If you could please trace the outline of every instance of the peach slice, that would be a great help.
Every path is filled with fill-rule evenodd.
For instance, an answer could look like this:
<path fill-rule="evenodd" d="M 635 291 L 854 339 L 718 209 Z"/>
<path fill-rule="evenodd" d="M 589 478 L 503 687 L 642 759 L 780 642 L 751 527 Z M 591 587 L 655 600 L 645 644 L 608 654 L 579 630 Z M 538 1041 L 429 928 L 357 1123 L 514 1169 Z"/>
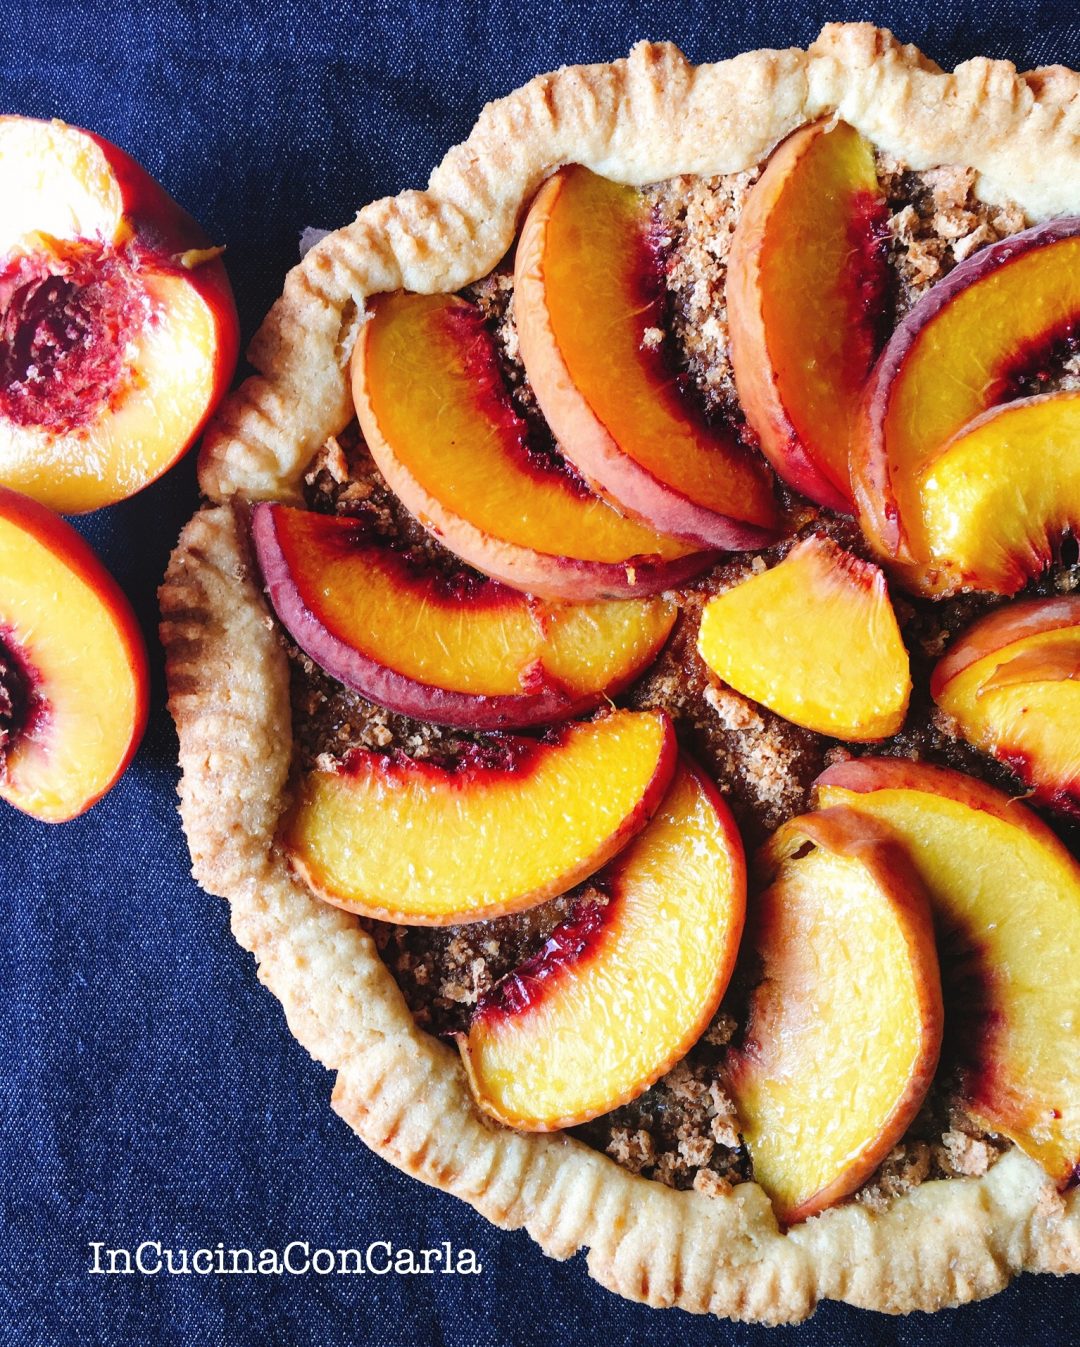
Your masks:
<path fill-rule="evenodd" d="M 581 903 L 567 922 L 557 928 L 541 951 L 498 984 L 479 1003 L 467 1036 L 457 1037 L 472 1090 L 480 1108 L 504 1124 L 528 1131 L 547 1131 L 584 1122 L 641 1094 L 689 1050 L 713 1016 L 733 969 L 745 913 L 745 865 L 740 837 L 728 810 L 712 783 L 685 758 L 649 827 L 595 880 L 608 902 Z"/>
<path fill-rule="evenodd" d="M 802 127 L 779 146 L 752 190 L 736 226 L 729 261 L 726 293 L 735 383 L 748 420 L 777 474 L 820 505 L 851 513 L 852 501 L 848 469 L 848 450 L 862 392 L 880 346 L 879 336 L 889 280 L 884 226 L 888 215 L 878 184 L 873 149 L 859 133 L 843 122 L 821 122 Z"/>
<path fill-rule="evenodd" d="M 352 355 L 352 388 L 357 415 L 371 453 L 386 480 L 412 514 L 458 557 L 498 581 L 544 597 L 575 600 L 654 594 L 703 570 L 712 557 L 623 517 L 590 492 L 561 460 L 536 450 L 505 389 L 494 344 L 477 309 L 456 296 L 397 293 L 374 298 Z"/>
<path fill-rule="evenodd" d="M 928 891 L 938 924 L 950 1047 L 964 1070 L 966 1106 L 988 1129 L 1007 1135 L 1063 1186 L 1072 1178 L 1080 1158 L 1080 1053 L 1076 1052 L 1077 1012 L 1080 1002 L 1080 867 L 1052 831 L 1023 806 L 994 789 L 959 772 L 898 759 L 868 758 L 831 766 L 816 782 L 821 805 L 845 804 L 884 823 L 905 846 Z"/>
<path fill-rule="evenodd" d="M 145 647 L 136 619 L 123 593 L 89 547 L 69 525 L 31 499 L 0 486 L 0 798 L 46 822 L 62 822 L 84 812 L 112 786 L 132 759 L 145 727 L 148 701 L 148 679 Z"/>
<path fill-rule="evenodd" d="M 876 364 L 864 396 L 862 413 L 853 439 L 850 466 L 860 520 L 869 538 L 884 556 L 909 564 L 927 560 L 919 497 L 920 474 L 937 451 L 973 419 L 1007 398 L 1021 376 L 1044 367 L 1058 342 L 1068 337 L 1080 317 L 1080 216 L 1054 220 L 998 242 L 966 259 L 920 300 L 896 330 Z"/>
<path fill-rule="evenodd" d="M 676 605 L 659 598 L 561 605 L 534 599 L 467 571 L 444 575 L 379 542 L 361 521 L 315 514 L 278 505 L 259 504 L 253 512 L 252 530 L 261 569 L 277 615 L 299 645 L 331 675 L 391 710 L 445 724 L 479 728 L 519 727 L 559 720 L 595 706 L 630 683 L 657 655 L 675 623 Z"/>
<path fill-rule="evenodd" d="M 926 895 L 903 850 L 882 826 L 850 809 L 838 808 L 789 821 L 773 837 L 762 855 L 768 888 L 752 903 L 745 945 L 762 972 L 752 994 L 743 1044 L 729 1056 L 727 1077 L 757 1181 L 770 1196 L 779 1220 L 788 1226 L 817 1213 L 859 1188 L 903 1135 L 922 1104 L 938 1063 L 943 1027 L 942 995 L 931 914 Z"/>
<path fill-rule="evenodd" d="M 909 662 L 881 570 L 847 552 L 826 537 L 814 535 L 796 544 L 779 564 L 710 599 L 703 612 L 698 641 L 698 652 L 714 674 L 728 685 L 794 723 L 816 732 L 851 741 L 875 740 L 897 732 L 904 721 L 911 689 Z"/>
<path fill-rule="evenodd" d="M 1012 595 L 1047 567 L 1065 531 L 1080 524 L 1080 459 L 1075 451 L 1080 440 L 1080 391 L 1024 398 L 993 409 L 971 421 L 926 464 L 918 479 L 922 531 L 927 557 L 928 585 L 939 591 L 971 589 Z"/>
<path fill-rule="evenodd" d="M 686 397 L 660 349 L 646 341 L 647 330 L 662 326 L 661 266 L 648 241 L 649 214 L 642 194 L 576 166 L 560 171 L 543 186 L 531 206 L 516 249 L 515 309 L 521 356 L 540 407 L 567 456 L 595 488 L 623 510 L 657 528 L 703 546 L 730 549 L 756 547 L 772 539 L 778 518 L 768 475 L 729 433 L 709 426 Z"/>
<path fill-rule="evenodd" d="M 676 752 L 672 724 L 663 712 L 616 712 L 593 722 L 569 725 L 545 741 L 506 737 L 467 753 L 454 769 L 357 749 L 338 771 L 314 770 L 305 777 L 282 840 L 293 866 L 315 892 L 331 903 L 373 918 L 405 924 L 432 925 L 471 921 L 523 910 L 569 889 L 602 865 L 645 825 L 660 801 L 674 771 Z"/>
<path fill-rule="evenodd" d="M 1080 597 L 1066 596 L 1011 604 L 978 621 L 959 636 L 931 676 L 930 691 L 938 705 L 953 718 L 964 738 L 1010 767 L 1033 790 L 1037 800 L 1068 812 L 1080 810 Z"/>
<path fill-rule="evenodd" d="M 89 511 L 131 495 L 161 475 L 191 445 L 231 379 L 239 346 L 236 312 L 223 266 L 198 226 L 130 157 L 101 138 L 63 123 L 0 116 L 0 431 L 0 480 L 60 511 Z"/>

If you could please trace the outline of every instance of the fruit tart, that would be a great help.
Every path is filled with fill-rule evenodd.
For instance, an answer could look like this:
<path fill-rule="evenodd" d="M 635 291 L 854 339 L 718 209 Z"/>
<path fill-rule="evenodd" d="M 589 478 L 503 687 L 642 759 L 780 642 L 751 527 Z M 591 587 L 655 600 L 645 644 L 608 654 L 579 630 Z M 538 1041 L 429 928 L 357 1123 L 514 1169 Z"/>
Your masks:
<path fill-rule="evenodd" d="M 896 1313 L 992 1295 L 1020 1270 L 1080 1270 L 1080 866 L 1076 859 L 1080 762 L 1076 435 L 1080 405 L 1080 78 L 1059 66 L 1021 75 L 1008 63 L 973 59 L 950 74 L 870 25 L 834 25 L 807 50 L 761 51 L 694 68 L 672 46 L 639 44 L 625 61 L 546 74 L 488 108 L 421 190 L 373 203 L 306 253 L 253 343 L 250 376 L 211 421 L 199 458 L 205 503 L 183 532 L 161 591 L 171 708 L 180 733 L 181 809 L 198 882 L 231 902 L 233 927 L 305 1048 L 335 1073 L 332 1106 L 379 1155 L 565 1258 L 584 1246 L 594 1278 L 630 1299 L 754 1321 L 798 1321 L 826 1297 Z"/>

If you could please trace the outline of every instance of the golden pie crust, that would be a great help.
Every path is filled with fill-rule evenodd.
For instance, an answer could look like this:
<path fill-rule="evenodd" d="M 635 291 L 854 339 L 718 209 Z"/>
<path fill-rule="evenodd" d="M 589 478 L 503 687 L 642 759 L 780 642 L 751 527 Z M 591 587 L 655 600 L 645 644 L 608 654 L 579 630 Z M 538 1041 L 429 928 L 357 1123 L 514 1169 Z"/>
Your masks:
<path fill-rule="evenodd" d="M 292 273 L 249 353 L 259 372 L 226 401 L 204 441 L 199 482 L 211 502 L 185 528 L 160 592 L 170 700 L 180 737 L 181 811 L 198 882 L 230 901 L 234 934 L 256 957 L 260 977 L 282 1002 L 292 1034 L 336 1076 L 332 1106 L 370 1147 L 405 1171 L 463 1199 L 498 1226 L 526 1228 L 548 1254 L 563 1259 L 585 1246 L 592 1277 L 629 1299 L 773 1324 L 803 1319 L 823 1297 L 888 1312 L 929 1310 L 991 1295 L 1020 1271 L 1080 1272 L 1080 1189 L 1060 1196 L 1039 1167 L 1014 1148 L 981 1178 L 925 1182 L 878 1209 L 849 1202 L 781 1234 L 765 1193 L 751 1182 L 714 1197 L 640 1178 L 569 1135 L 518 1134 L 491 1123 L 474 1105 L 457 1053 L 420 1029 L 358 918 L 317 901 L 291 874 L 274 843 L 293 760 L 288 664 L 248 558 L 243 499 L 299 499 L 302 473 L 320 445 L 350 421 L 346 363 L 366 295 L 402 287 L 420 291 L 455 290 L 490 272 L 509 248 L 522 209 L 544 176 L 564 162 L 580 162 L 609 177 L 641 185 L 681 174 L 709 175 L 751 168 L 798 125 L 836 112 L 882 149 L 916 168 L 956 163 L 976 169 L 982 199 L 1019 202 L 1031 219 L 1080 210 L 1080 76 L 1059 66 L 1021 75 L 1008 63 L 976 59 L 948 73 L 870 25 L 831 25 L 808 50 L 762 51 L 695 68 L 673 46 L 638 45 L 628 60 L 546 74 L 485 109 L 468 140 L 448 153 L 427 189 L 376 202 L 320 243 Z"/>

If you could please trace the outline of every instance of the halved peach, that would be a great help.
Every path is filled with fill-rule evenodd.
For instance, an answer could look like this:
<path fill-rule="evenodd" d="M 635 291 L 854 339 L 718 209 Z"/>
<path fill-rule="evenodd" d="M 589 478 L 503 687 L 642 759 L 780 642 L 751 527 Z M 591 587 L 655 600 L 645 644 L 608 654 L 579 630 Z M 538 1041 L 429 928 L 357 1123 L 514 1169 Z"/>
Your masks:
<path fill-rule="evenodd" d="M 278 616 L 299 645 L 331 675 L 387 708 L 444 724 L 481 728 L 519 727 L 555 721 L 594 707 L 627 685 L 655 658 L 676 621 L 676 605 L 659 598 L 562 605 L 531 598 L 468 571 L 441 574 L 376 540 L 362 522 L 264 503 L 254 507 L 252 532 L 264 580 Z"/>
<path fill-rule="evenodd" d="M 665 713 L 617 711 L 594 722 L 571 724 L 545 740 L 504 737 L 468 753 L 452 768 L 357 749 L 339 770 L 313 770 L 302 781 L 296 806 L 286 824 L 282 841 L 291 863 L 314 891 L 329 902 L 370 917 L 405 924 L 432 925 L 471 921 L 523 910 L 567 890 L 601 866 L 646 824 L 658 805 L 674 771 L 676 751 L 672 725 Z"/>
<path fill-rule="evenodd" d="M 515 268 L 515 311 L 521 356 L 540 407 L 565 453 L 594 488 L 626 512 L 663 531 L 707 547 L 731 549 L 761 546 L 775 535 L 777 516 L 769 474 L 726 431 L 710 426 L 681 391 L 675 370 L 668 367 L 663 351 L 646 341 L 646 329 L 662 327 L 662 286 L 659 261 L 648 242 L 649 212 L 641 193 L 574 166 L 556 173 L 541 189 L 530 208 L 517 245 Z"/>
<path fill-rule="evenodd" d="M 762 973 L 752 993 L 743 1043 L 729 1055 L 726 1075 L 758 1182 L 771 1197 L 779 1220 L 787 1226 L 814 1215 L 859 1188 L 902 1136 L 921 1106 L 937 1066 L 943 1030 L 942 994 L 931 914 L 925 892 L 903 850 L 882 826 L 849 809 L 838 808 L 788 821 L 762 852 L 765 889 L 752 903 L 745 948 Z"/>
<path fill-rule="evenodd" d="M 940 592 L 970 589 L 1013 595 L 1052 561 L 1064 534 L 1080 522 L 1080 392 L 1073 391 L 1022 399 L 992 409 L 967 424 L 926 463 L 917 480 L 929 586 Z"/>
<path fill-rule="evenodd" d="M 852 555 L 824 536 L 814 535 L 796 544 L 779 564 L 710 599 L 703 612 L 698 640 L 699 653 L 712 672 L 731 687 L 796 724 L 843 740 L 860 741 L 882 738 L 898 731 L 904 720 L 911 689 L 908 658 L 881 569 Z"/>
<path fill-rule="evenodd" d="M 1080 320 L 1080 216 L 1051 221 L 1008 238 L 972 255 L 924 295 L 896 330 L 879 359 L 869 380 L 853 442 L 850 467 L 861 522 L 870 540 L 886 557 L 910 564 L 926 561 L 919 487 L 923 469 L 940 448 L 973 419 L 1008 397 L 1019 375 L 1038 369 Z"/>
<path fill-rule="evenodd" d="M 988 1129 L 1007 1135 L 1064 1187 L 1080 1162 L 1080 1056 L 1076 1049 L 1077 1013 L 1080 1002 L 1080 867 L 1053 832 L 1024 806 L 991 787 L 955 771 L 898 759 L 866 758 L 832 766 L 817 781 L 818 800 L 824 806 L 844 804 L 884 823 L 906 848 L 930 896 L 938 926 L 948 1029 L 947 1044 L 963 1068 L 966 1106 Z"/>
<path fill-rule="evenodd" d="M 62 822 L 84 812 L 117 781 L 137 749 L 147 718 L 148 680 L 145 647 L 136 619 L 123 593 L 82 538 L 62 520 L 31 499 L 0 486 L 0 797 L 27 813 L 48 822 Z"/>
<path fill-rule="evenodd" d="M 933 672 L 929 689 L 937 704 L 952 717 L 964 738 L 1007 765 L 1030 787 L 1038 800 L 1073 813 L 1080 807 L 1080 597 L 1066 596 L 1011 604 L 988 615 L 962 633 Z"/>
<path fill-rule="evenodd" d="M 535 451 L 504 386 L 493 340 L 476 308 L 456 296 L 398 293 L 375 297 L 354 349 L 351 366 L 354 403 L 367 445 L 385 479 L 412 514 L 450 550 L 478 570 L 510 586 L 549 598 L 576 600 L 651 595 L 702 571 L 711 556 L 623 517 L 596 496 L 558 459 Z"/>
<path fill-rule="evenodd" d="M 885 226 L 888 213 L 879 188 L 872 145 L 844 122 L 818 122 L 799 129 L 778 147 L 750 193 L 735 230 L 728 266 L 726 293 L 733 368 L 740 400 L 764 452 L 779 475 L 803 494 L 828 508 L 851 512 L 852 500 L 848 468 L 848 450 L 862 392 L 880 345 L 879 335 L 889 281 Z"/>
<path fill-rule="evenodd" d="M 0 116 L 0 441 L 0 480 L 65 513 L 91 510 L 133 494 L 163 473 L 190 446 L 231 379 L 238 349 L 238 323 L 224 268 L 199 227 L 131 158 L 101 138 L 63 123 Z"/>
<path fill-rule="evenodd" d="M 473 1092 L 481 1108 L 504 1124 L 528 1131 L 545 1131 L 582 1123 L 641 1094 L 689 1050 L 711 1020 L 732 972 L 745 914 L 745 863 L 738 831 L 714 785 L 685 758 L 649 827 L 594 881 L 608 901 L 580 904 L 567 922 L 557 928 L 541 951 L 498 984 L 480 1001 L 467 1034 L 457 1038 Z"/>

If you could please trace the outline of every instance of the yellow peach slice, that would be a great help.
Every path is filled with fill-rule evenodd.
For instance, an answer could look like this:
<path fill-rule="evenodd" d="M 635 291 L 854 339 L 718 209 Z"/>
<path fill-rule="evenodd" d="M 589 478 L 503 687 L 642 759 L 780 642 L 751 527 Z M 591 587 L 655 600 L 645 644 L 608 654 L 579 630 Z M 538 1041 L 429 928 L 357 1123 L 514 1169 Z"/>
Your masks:
<path fill-rule="evenodd" d="M 539 404 L 562 449 L 590 483 L 622 510 L 661 530 L 703 546 L 729 549 L 759 546 L 772 537 L 778 520 L 769 475 L 728 433 L 709 426 L 680 390 L 676 375 L 646 333 L 662 325 L 659 263 L 648 244 L 649 211 L 640 191 L 607 180 L 577 165 L 551 177 L 533 201 L 518 241 L 515 266 L 515 311 L 521 356 Z"/>
<path fill-rule="evenodd" d="M 591 723 L 573 724 L 544 741 L 506 737 L 466 755 L 453 769 L 357 749 L 339 770 L 313 770 L 302 780 L 297 804 L 286 824 L 282 842 L 294 868 L 321 898 L 366 916 L 406 924 L 432 925 L 477 920 L 525 909 L 566 891 L 597 869 L 645 825 L 659 803 L 675 769 L 675 742 L 671 722 L 664 713 L 618 711 Z"/>
<path fill-rule="evenodd" d="M 580 1123 L 612 1109 L 643 1092 L 690 1049 L 712 1018 L 733 969 L 745 912 L 745 867 L 741 842 L 730 814 L 712 783 L 684 759 L 653 821 L 595 882 L 608 901 L 582 903 L 539 952 L 490 991 L 479 1003 L 467 1036 L 457 1038 L 473 1092 L 481 1108 L 506 1125 L 529 1131 L 547 1131 Z"/>
<path fill-rule="evenodd" d="M 726 290 L 733 368 L 740 401 L 768 459 L 781 477 L 820 504 L 850 513 L 852 503 L 847 452 L 865 384 L 876 356 L 889 272 L 883 227 L 888 215 L 879 189 L 872 145 L 845 123 L 829 121 L 803 127 L 778 146 L 751 192 L 736 226 L 730 254 Z"/>
<path fill-rule="evenodd" d="M 875 366 L 865 392 L 862 413 L 853 438 L 850 466 L 861 522 L 868 537 L 884 556 L 914 566 L 927 560 L 918 485 L 928 461 L 970 421 L 1006 399 L 1017 374 L 1041 366 L 1056 342 L 1067 336 L 1080 316 L 1080 216 L 1052 220 L 978 251 L 927 292 L 898 327 Z"/>
<path fill-rule="evenodd" d="M 514 410 L 502 381 L 493 341 L 476 308 L 456 296 L 396 293 L 369 300 L 370 317 L 362 327 L 351 362 L 353 399 L 367 445 L 386 481 L 414 516 L 452 552 L 487 575 L 513 587 L 548 598 L 580 600 L 653 594 L 705 568 L 709 555 L 622 516 L 587 489 L 562 461 L 533 452 L 526 425 Z"/>
<path fill-rule="evenodd" d="M 698 641 L 699 654 L 714 674 L 732 688 L 800 726 L 844 740 L 867 741 L 894 734 L 903 724 L 911 689 L 908 659 L 881 570 L 816 534 L 797 544 L 779 564 L 710 599 L 703 612 Z"/>
<path fill-rule="evenodd" d="M 939 706 L 952 717 L 962 737 L 1008 766 L 1033 790 L 1035 798 L 1056 808 L 1075 813 L 1080 799 L 1080 598 L 1066 596 L 1012 604 L 987 616 L 961 634 L 932 674 L 930 692 Z"/>
<path fill-rule="evenodd" d="M 993 409 L 969 423 L 927 463 L 918 481 L 922 528 L 929 574 L 926 587 L 941 591 L 971 589 L 1011 595 L 1048 566 L 1065 530 L 1080 524 L 1080 392 L 1064 392 L 1015 401 Z"/>
<path fill-rule="evenodd" d="M 330 674 L 382 706 L 439 723 L 476 728 L 509 728 L 552 722 L 594 707 L 623 688 L 655 658 L 675 623 L 676 606 L 660 597 L 569 605 L 534 599 L 470 572 L 440 573 L 379 542 L 361 522 L 262 502 L 253 509 L 252 533 L 263 577 L 278 616 L 297 644 Z"/>
<path fill-rule="evenodd" d="M 1080 1010 L 1080 867 L 1052 831 L 1020 803 L 961 773 L 898 759 L 866 758 L 832 766 L 817 780 L 818 800 L 824 806 L 844 804 L 882 822 L 906 848 L 930 896 L 938 926 L 948 1029 L 947 1044 L 963 1068 L 965 1100 L 971 1113 L 989 1129 L 1008 1136 L 1063 1186 L 1073 1177 L 1080 1158 L 1080 1055 L 1077 1051 L 1077 1017 Z"/>
<path fill-rule="evenodd" d="M 754 1178 L 771 1197 L 779 1220 L 787 1226 L 815 1214 L 859 1188 L 899 1140 L 922 1104 L 937 1065 L 943 1026 L 941 987 L 929 904 L 904 852 L 882 826 L 842 807 L 790 821 L 779 830 L 762 854 L 768 888 L 752 902 L 745 947 L 762 976 L 753 990 L 743 1042 L 729 1057 L 727 1078 L 753 1164 Z"/>
<path fill-rule="evenodd" d="M 85 811 L 116 782 L 138 747 L 147 717 L 148 681 L 145 649 L 139 628 L 125 596 L 85 542 L 70 527 L 38 503 L 0 487 L 0 798 L 46 822 L 61 822 Z"/>

